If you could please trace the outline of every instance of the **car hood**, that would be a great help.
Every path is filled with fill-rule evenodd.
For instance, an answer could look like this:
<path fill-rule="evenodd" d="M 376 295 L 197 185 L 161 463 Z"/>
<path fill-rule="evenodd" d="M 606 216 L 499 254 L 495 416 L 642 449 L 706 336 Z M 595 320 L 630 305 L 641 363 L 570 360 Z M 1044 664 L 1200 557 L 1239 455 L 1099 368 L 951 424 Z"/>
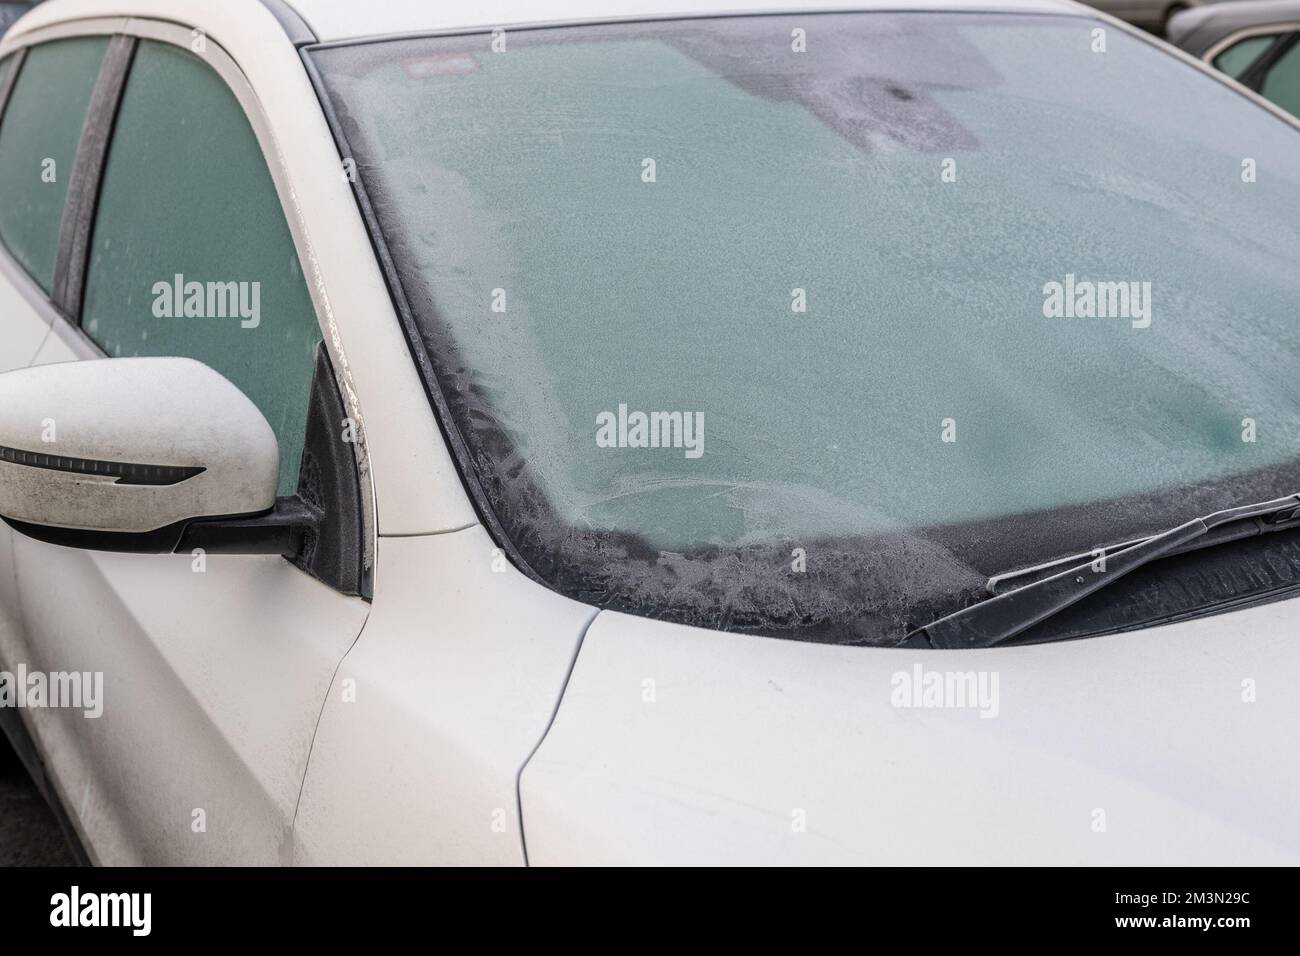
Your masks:
<path fill-rule="evenodd" d="M 815 645 L 697 630 L 606 612 L 597 615 L 585 638 L 553 726 L 521 778 L 528 855 L 533 863 L 1276 864 L 1300 862 L 1300 769 L 1293 746 L 1300 723 L 1300 602 L 1291 600 L 1168 626 L 1065 643 L 952 652 Z M 961 682 L 972 673 L 972 703 L 957 707 Z"/>

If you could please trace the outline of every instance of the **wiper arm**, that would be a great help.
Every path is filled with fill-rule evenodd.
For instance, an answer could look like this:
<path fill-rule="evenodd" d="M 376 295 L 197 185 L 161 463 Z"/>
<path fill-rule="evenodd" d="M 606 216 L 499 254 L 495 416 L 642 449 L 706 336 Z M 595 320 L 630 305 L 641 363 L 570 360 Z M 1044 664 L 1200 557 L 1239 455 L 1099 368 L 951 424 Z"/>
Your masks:
<path fill-rule="evenodd" d="M 910 642 L 922 635 L 934 648 L 945 649 L 991 647 L 1004 642 L 1145 565 L 1168 556 L 1261 534 L 1300 526 L 1300 494 L 1221 511 L 1195 519 L 1158 534 L 1032 568 L 991 578 L 987 587 L 995 595 L 940 619 L 907 635 Z M 1019 577 L 1039 575 L 1063 563 L 1067 568 L 1003 593 L 996 593 L 1000 584 Z"/>

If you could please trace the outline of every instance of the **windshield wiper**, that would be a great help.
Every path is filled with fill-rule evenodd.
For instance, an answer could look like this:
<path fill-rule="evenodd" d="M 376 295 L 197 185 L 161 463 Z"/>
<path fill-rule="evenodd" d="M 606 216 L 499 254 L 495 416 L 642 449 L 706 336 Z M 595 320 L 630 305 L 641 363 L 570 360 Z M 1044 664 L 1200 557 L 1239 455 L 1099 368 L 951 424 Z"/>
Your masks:
<path fill-rule="evenodd" d="M 1266 533 L 1300 526 L 1300 493 L 1283 498 L 1215 512 L 1157 534 L 1057 560 L 1047 564 L 990 578 L 987 587 L 993 596 L 926 625 L 908 635 L 909 644 L 922 637 L 936 649 L 992 647 L 1053 616 L 1132 571 L 1161 558 Z M 1033 578 L 1030 582 L 998 594 L 1006 582 L 1025 577 Z M 1064 564 L 1065 570 L 1048 573 Z"/>

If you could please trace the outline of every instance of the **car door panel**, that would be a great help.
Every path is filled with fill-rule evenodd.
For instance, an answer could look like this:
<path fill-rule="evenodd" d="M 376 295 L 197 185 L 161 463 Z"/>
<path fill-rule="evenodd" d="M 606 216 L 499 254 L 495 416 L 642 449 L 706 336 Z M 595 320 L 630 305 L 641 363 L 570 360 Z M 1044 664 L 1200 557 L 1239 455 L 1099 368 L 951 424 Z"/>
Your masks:
<path fill-rule="evenodd" d="M 279 863 L 288 861 L 288 836 L 317 717 L 336 666 L 361 629 L 369 602 L 333 591 L 276 555 L 207 555 L 199 572 L 191 555 L 132 555 L 65 548 L 14 535 L 14 563 L 28 639 L 24 659 L 31 670 L 103 672 L 104 715 L 93 720 L 63 709 L 26 712 L 69 811 L 95 860 L 102 863 Z M 100 355 L 94 344 L 62 321 L 51 330 L 33 364 L 94 359 Z M 205 832 L 195 832 L 194 810 L 203 810 Z"/>
<path fill-rule="evenodd" d="M 269 864 L 289 861 L 288 836 L 318 714 L 335 667 L 361 628 L 369 608 L 365 601 L 337 594 L 277 556 L 208 556 L 206 571 L 196 572 L 190 555 L 137 555 L 84 552 L 15 536 L 14 559 L 30 641 L 28 670 L 103 673 L 103 715 L 95 719 L 65 708 L 27 712 L 47 763 L 99 864 Z"/>
<path fill-rule="evenodd" d="M 0 575 L 10 574 L 9 634 L 0 619 L 0 656 L 31 671 L 102 673 L 104 706 L 99 717 L 61 708 L 27 709 L 23 715 L 63 803 L 93 861 L 109 864 L 261 864 L 290 862 L 292 826 L 316 723 L 335 670 L 369 615 L 369 601 L 334 590 L 278 555 L 142 555 L 63 548 L 13 534 L 0 554 Z M 174 247 L 189 254 L 186 271 L 211 264 L 213 274 L 194 275 L 197 280 L 267 279 L 267 309 L 230 357 L 207 328 L 201 359 L 233 378 L 256 367 L 299 376 L 289 399 L 279 382 L 248 381 L 265 415 L 274 404 L 277 438 L 295 460 L 307 421 L 300 395 L 311 384 L 317 349 L 303 328 L 319 331 L 290 234 L 258 144 L 231 144 L 231 136 L 253 137 L 228 111 L 241 109 L 214 71 L 199 82 L 206 131 L 220 120 L 224 132 L 205 158 L 221 165 L 224 222 L 215 222 L 168 203 L 177 216 L 164 243 L 157 242 L 158 209 L 141 209 L 149 232 L 136 245 L 146 265 L 114 260 L 102 270 L 98 315 L 110 320 L 114 354 L 186 354 L 185 323 L 209 320 L 178 316 L 148 344 L 152 284 L 171 277 L 164 260 Z M 190 30 L 151 24 L 149 43 L 168 48 L 136 60 L 164 77 L 157 82 L 178 97 L 185 93 L 184 70 L 209 66 L 225 53 L 209 43 L 204 63 L 189 54 Z M 101 359 L 102 343 L 57 317 L 16 365 Z M 118 189 L 111 236 L 94 233 L 91 249 L 119 252 L 136 227 L 127 189 Z M 114 135 L 123 137 L 163 110 L 156 89 L 123 113 Z M 143 163 L 176 161 L 174 150 L 125 151 L 118 168 L 124 178 Z M 251 229 L 269 231 L 253 264 L 235 238 Z M 254 176 L 261 161 L 258 181 L 231 184 L 232 169 Z M 223 262 L 235 271 L 265 267 L 266 275 L 223 274 Z M 91 257 L 88 298 L 95 293 L 96 260 Z M 189 229 L 202 231 L 201 240 L 184 251 Z M 218 157 L 224 147 L 239 150 L 237 162 Z M 205 156 L 186 158 L 184 170 L 200 168 Z M 244 253 L 243 266 L 225 253 Z M 0 277 L 6 296 L 17 292 Z M 228 114 L 215 118 L 214 103 Z"/>

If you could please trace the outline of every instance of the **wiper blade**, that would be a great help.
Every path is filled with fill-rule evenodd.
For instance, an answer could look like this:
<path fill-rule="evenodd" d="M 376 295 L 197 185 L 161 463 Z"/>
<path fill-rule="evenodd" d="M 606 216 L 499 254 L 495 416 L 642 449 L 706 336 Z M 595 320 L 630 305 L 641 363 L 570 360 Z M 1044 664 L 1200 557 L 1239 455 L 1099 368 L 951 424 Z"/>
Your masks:
<path fill-rule="evenodd" d="M 1161 558 L 1265 533 L 1300 527 L 1300 493 L 1283 498 L 1215 512 L 1154 535 L 1017 572 L 998 575 L 989 580 L 988 589 L 994 596 L 939 619 L 907 636 L 911 644 L 921 636 L 937 649 L 993 647 L 1006 641 L 1111 584 L 1128 573 Z M 997 594 L 1004 583 L 1023 577 L 1033 578 L 1029 583 Z M 1064 570 L 1047 573 L 1064 564 Z"/>

